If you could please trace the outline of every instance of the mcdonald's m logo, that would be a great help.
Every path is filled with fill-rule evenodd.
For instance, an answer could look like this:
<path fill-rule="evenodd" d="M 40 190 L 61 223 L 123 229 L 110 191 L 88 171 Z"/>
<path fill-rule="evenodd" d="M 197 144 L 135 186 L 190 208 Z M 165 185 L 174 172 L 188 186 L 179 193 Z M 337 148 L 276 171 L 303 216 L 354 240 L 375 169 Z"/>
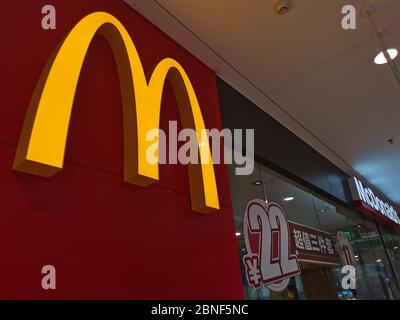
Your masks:
<path fill-rule="evenodd" d="M 146 135 L 149 130 L 159 127 L 162 95 L 165 82 L 168 78 L 175 95 L 183 127 L 195 130 L 197 134 L 200 162 L 196 164 L 188 164 L 192 210 L 201 213 L 209 213 L 219 209 L 218 193 L 210 148 L 208 140 L 201 137 L 200 132 L 205 132 L 205 126 L 200 106 L 188 75 L 178 62 L 170 58 L 163 59 L 154 69 L 148 81 L 147 79 L 140 58 L 133 42 L 124 26 L 112 15 L 102 12 L 95 12 L 84 17 L 70 32 L 49 60 L 35 89 L 24 123 L 13 166 L 14 170 L 45 177 L 51 177 L 63 168 L 65 150 L 74 97 L 83 62 L 91 42 L 96 34 L 103 36 L 111 46 L 118 70 L 123 105 L 124 147 L 124 180 L 129 183 L 141 186 L 149 186 L 159 180 L 159 163 L 148 163 L 145 152 L 152 142 L 146 141 Z"/>

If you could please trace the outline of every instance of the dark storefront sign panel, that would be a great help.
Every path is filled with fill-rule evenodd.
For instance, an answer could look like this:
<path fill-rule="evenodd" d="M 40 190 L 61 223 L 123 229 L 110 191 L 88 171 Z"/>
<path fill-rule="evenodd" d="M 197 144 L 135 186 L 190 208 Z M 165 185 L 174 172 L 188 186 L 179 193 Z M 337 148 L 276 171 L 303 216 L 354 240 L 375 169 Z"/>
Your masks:
<path fill-rule="evenodd" d="M 234 128 L 255 128 L 255 152 L 261 159 L 266 161 L 315 187 L 340 200 L 349 203 L 351 202 L 351 198 L 350 193 L 345 183 L 347 176 L 339 169 L 287 129 L 281 125 L 274 119 L 222 80 L 218 78 L 219 95 L 223 122 L 223 127 Z M 238 110 L 235 113 L 231 110 Z"/>

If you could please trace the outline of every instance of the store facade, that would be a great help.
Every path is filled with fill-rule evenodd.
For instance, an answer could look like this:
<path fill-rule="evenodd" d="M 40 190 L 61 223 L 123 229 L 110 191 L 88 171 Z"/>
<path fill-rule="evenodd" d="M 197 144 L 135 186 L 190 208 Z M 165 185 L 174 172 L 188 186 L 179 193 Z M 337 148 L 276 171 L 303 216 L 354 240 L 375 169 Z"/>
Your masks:
<path fill-rule="evenodd" d="M 2 22 L 13 27 L 11 32 L 1 34 L 9 49 L 0 52 L 4 64 L 3 107 L 0 112 L 0 211 L 2 218 L 0 237 L 3 246 L 0 270 L 0 299 L 364 299 L 400 299 L 400 238 L 395 224 L 394 208 L 382 193 L 364 191 L 354 200 L 345 174 L 218 77 L 215 72 L 122 1 L 75 1 L 53 0 L 58 13 L 56 29 L 42 30 L 41 25 L 41 8 L 48 3 L 36 0 L 24 3 L 8 2 L 0 14 Z M 186 165 L 176 164 L 159 165 L 159 178 L 151 184 L 136 185 L 127 179 L 124 159 L 132 160 L 138 154 L 124 154 L 131 126 L 126 104 L 132 100 L 132 85 L 147 83 L 146 74 L 166 58 L 177 67 L 188 91 L 177 91 L 172 82 L 151 93 L 149 100 L 156 96 L 160 105 L 159 128 L 168 132 L 170 121 L 177 121 L 179 129 L 187 124 L 183 119 L 190 112 L 180 109 L 178 96 L 198 98 L 197 113 L 207 129 L 255 129 L 255 167 L 251 175 L 236 175 L 233 165 L 214 164 L 212 178 L 211 206 L 197 206 L 193 190 L 205 193 L 191 178 Z M 256 289 L 249 285 L 243 257 L 248 254 L 244 236 L 244 219 L 248 203 L 254 199 L 267 203 L 275 203 L 284 211 L 289 222 L 290 246 L 295 249 L 299 270 L 295 270 L 283 290 L 275 291 L 263 285 Z M 43 127 L 50 128 L 38 141 L 45 151 L 55 149 L 43 143 L 53 139 L 61 124 L 67 128 L 56 161 L 62 162 L 59 166 L 43 165 L 33 166 L 27 152 L 25 139 L 35 126 L 30 117 L 39 113 L 30 107 L 42 93 L 44 76 L 48 76 L 49 66 L 71 30 L 81 31 L 72 47 L 86 43 L 81 53 L 72 50 L 70 64 L 54 77 L 58 90 L 47 95 L 54 101 L 46 106 L 59 108 Z M 345 290 L 340 286 L 343 259 L 351 260 L 357 270 L 357 289 Z M 136 65 L 143 69 L 135 80 L 125 73 L 132 47 L 137 49 Z M 57 288 L 45 290 L 42 283 L 46 266 L 53 266 L 57 276 Z M 343 258 L 334 245 L 341 241 L 350 243 L 352 255 L 346 250 Z M 85 28 L 74 28 L 78 22 L 94 13 L 101 17 L 82 24 Z M 142 120 L 153 119 L 148 109 L 141 108 Z M 322 239 L 317 252 L 313 239 Z M 75 79 L 67 79 L 74 72 Z M 62 109 L 68 99 L 70 105 Z"/>
<path fill-rule="evenodd" d="M 236 233 L 240 257 L 242 278 L 246 299 L 256 300 L 285 299 L 400 299 L 399 287 L 400 237 L 398 233 L 397 212 L 389 202 L 377 200 L 370 189 L 368 197 L 363 198 L 364 204 L 362 207 L 353 178 L 347 176 L 260 110 L 223 81 L 218 80 L 222 113 L 223 125 L 229 127 L 245 127 L 251 123 L 255 124 L 255 152 L 257 160 L 252 176 L 237 176 L 232 165 L 229 169 Z M 244 226 L 245 215 L 248 205 L 254 199 L 260 199 L 268 203 L 276 203 L 283 209 L 289 222 L 289 230 L 293 248 L 297 255 L 300 272 L 291 278 L 285 289 L 275 291 L 267 285 L 262 285 L 255 289 L 246 273 L 246 265 L 243 259 L 248 252 L 246 242 L 247 232 Z M 354 289 L 343 289 L 342 282 L 344 275 L 341 268 L 349 263 L 355 266 L 356 278 Z M 352 262 L 343 261 L 337 245 L 342 236 L 351 247 L 348 259 Z M 372 204 L 372 199 L 376 200 L 376 206 Z"/>

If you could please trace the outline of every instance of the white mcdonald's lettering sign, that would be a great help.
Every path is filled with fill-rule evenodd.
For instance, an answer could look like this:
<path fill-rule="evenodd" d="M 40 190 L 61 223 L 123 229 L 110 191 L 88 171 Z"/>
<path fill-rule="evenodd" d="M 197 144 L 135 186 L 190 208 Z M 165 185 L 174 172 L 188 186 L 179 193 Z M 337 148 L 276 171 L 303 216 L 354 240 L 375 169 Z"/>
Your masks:
<path fill-rule="evenodd" d="M 369 187 L 365 187 L 357 178 L 353 177 L 348 179 L 349 184 L 352 197 L 352 199 L 357 207 L 362 210 L 373 215 L 378 219 L 384 222 L 388 222 L 393 225 L 393 223 L 396 227 L 400 227 L 400 220 L 397 212 L 391 204 L 382 200 L 377 196 L 373 192 Z"/>

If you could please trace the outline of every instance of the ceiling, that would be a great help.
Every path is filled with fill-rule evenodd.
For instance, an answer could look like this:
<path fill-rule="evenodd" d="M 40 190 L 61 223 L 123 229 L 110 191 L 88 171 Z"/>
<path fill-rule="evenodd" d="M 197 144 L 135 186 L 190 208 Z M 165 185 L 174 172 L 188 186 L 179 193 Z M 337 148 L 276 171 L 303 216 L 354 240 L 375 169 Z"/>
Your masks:
<path fill-rule="evenodd" d="M 222 78 L 348 174 L 364 178 L 385 194 L 394 202 L 400 205 L 400 104 L 400 88 L 388 65 L 375 65 L 372 60 L 381 49 L 368 18 L 357 16 L 357 29 L 344 31 L 341 27 L 341 7 L 351 3 L 359 10 L 368 3 L 376 6 L 372 18 L 378 27 L 384 27 L 383 40 L 388 47 L 400 48 L 400 0 L 337 0 L 333 1 L 309 0 L 292 0 L 292 9 L 287 15 L 279 16 L 272 11 L 274 0 L 191 0 L 182 5 L 182 0 L 125 0 L 133 7 L 214 70 Z M 394 145 L 386 141 L 394 138 Z"/>

